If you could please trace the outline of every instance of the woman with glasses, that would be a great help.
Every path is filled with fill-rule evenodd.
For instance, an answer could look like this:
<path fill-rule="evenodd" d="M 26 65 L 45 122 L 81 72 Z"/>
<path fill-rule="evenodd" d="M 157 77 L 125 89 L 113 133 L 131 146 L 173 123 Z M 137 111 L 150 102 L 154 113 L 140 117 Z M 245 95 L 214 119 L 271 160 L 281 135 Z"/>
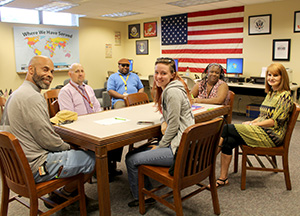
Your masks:
<path fill-rule="evenodd" d="M 191 108 L 191 99 L 188 93 L 188 87 L 176 71 L 175 63 L 173 59 L 169 58 L 158 58 L 155 63 L 154 84 L 151 93 L 158 111 L 162 114 L 162 118 L 163 122 L 161 128 L 163 136 L 158 145 L 153 145 L 149 146 L 143 151 L 139 150 L 128 153 L 126 157 L 126 163 L 128 174 L 128 178 L 132 194 L 135 199 L 128 204 L 129 207 L 138 206 L 138 166 L 143 164 L 165 166 L 169 167 L 173 165 L 175 151 L 179 145 L 183 131 L 188 127 L 195 124 L 194 117 Z M 147 176 L 145 177 L 145 187 L 151 190 L 152 186 Z M 146 205 L 156 202 L 151 198 L 145 200 Z"/>
<path fill-rule="evenodd" d="M 201 81 L 196 83 L 191 91 L 191 95 L 192 94 L 194 98 L 193 103 L 197 103 L 218 104 L 227 104 L 229 101 L 229 97 L 228 93 L 229 89 L 227 83 L 223 82 L 224 76 L 224 72 L 223 68 L 220 64 L 214 63 L 208 65 L 204 71 L 207 75 Z"/>

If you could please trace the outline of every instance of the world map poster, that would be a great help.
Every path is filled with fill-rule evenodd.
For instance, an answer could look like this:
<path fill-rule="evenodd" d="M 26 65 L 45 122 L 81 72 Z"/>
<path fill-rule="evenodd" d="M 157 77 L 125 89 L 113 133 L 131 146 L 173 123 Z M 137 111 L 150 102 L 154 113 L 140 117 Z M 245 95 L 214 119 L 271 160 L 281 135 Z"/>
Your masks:
<path fill-rule="evenodd" d="M 49 57 L 53 62 L 56 70 L 64 70 L 68 68 L 72 63 L 79 62 L 79 34 L 78 30 L 72 29 L 65 29 L 43 28 L 14 27 L 15 58 L 16 62 L 16 66 L 17 72 L 26 72 L 28 64 L 31 58 L 36 55 L 43 55 Z"/>

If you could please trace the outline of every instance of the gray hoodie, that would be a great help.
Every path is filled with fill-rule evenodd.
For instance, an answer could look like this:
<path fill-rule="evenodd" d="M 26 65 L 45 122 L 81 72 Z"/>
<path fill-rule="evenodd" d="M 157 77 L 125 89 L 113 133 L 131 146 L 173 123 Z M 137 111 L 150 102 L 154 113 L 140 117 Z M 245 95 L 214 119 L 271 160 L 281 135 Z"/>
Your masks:
<path fill-rule="evenodd" d="M 167 124 L 168 126 L 166 130 L 164 135 L 159 143 L 159 147 L 168 147 L 171 143 L 171 148 L 174 155 L 175 152 L 180 143 L 181 137 L 184 130 L 191 125 L 195 124 L 194 116 L 192 112 L 191 105 L 188 99 L 186 91 L 183 84 L 178 80 L 172 80 L 167 86 L 164 90 L 162 94 L 162 111 L 163 119 Z"/>

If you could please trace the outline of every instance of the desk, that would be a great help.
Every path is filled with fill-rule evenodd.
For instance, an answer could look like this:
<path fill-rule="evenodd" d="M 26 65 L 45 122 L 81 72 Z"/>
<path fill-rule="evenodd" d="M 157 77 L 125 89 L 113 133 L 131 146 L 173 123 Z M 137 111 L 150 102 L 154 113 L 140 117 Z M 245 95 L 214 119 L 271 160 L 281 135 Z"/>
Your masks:
<path fill-rule="evenodd" d="M 261 96 L 265 97 L 266 95 L 265 91 L 264 93 L 265 87 L 265 86 L 266 85 L 262 84 L 244 83 L 241 85 L 237 83 L 232 83 L 228 82 L 229 89 L 236 93 L 236 94 L 249 95 L 257 96 Z M 300 86 L 300 85 L 295 85 L 291 84 L 290 87 L 293 97 L 293 99 L 296 103 L 297 99 L 297 91 Z"/>
<path fill-rule="evenodd" d="M 108 172 L 107 152 L 114 149 L 136 142 L 150 138 L 152 138 L 160 135 L 160 113 L 155 111 L 154 102 L 142 105 L 127 107 L 120 109 L 116 109 L 80 116 L 79 115 L 78 120 L 70 124 L 62 126 L 55 126 L 55 131 L 62 137 L 64 141 L 77 145 L 95 152 L 96 158 L 97 182 L 98 191 L 99 209 L 100 215 L 111 215 L 110 204 L 110 198 Z M 229 110 L 229 106 L 207 105 L 199 104 L 204 107 L 194 111 L 194 113 L 196 122 L 204 121 L 223 115 L 227 115 Z M 102 125 L 95 122 L 96 121 L 114 117 L 126 118 L 128 121 L 110 125 Z M 141 120 L 153 121 L 155 125 L 138 125 L 137 122 Z"/>

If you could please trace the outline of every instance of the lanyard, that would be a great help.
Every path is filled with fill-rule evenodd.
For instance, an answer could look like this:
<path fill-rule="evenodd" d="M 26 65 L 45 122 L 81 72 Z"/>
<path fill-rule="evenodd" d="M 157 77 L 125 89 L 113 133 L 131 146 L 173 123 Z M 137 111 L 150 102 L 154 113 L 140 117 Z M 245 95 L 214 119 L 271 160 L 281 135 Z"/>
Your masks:
<path fill-rule="evenodd" d="M 93 109 L 93 105 L 86 91 L 84 90 L 86 89 L 83 89 L 85 92 L 87 96 L 87 97 L 83 94 L 81 90 L 78 89 L 75 85 L 71 83 L 71 81 L 68 82 L 82 95 L 82 96 L 89 104 L 92 109 Z"/>
<path fill-rule="evenodd" d="M 129 77 L 129 72 L 126 78 L 126 80 L 123 78 L 121 74 L 119 74 L 119 75 L 123 81 L 125 85 L 125 91 L 127 91 L 127 81 Z"/>

